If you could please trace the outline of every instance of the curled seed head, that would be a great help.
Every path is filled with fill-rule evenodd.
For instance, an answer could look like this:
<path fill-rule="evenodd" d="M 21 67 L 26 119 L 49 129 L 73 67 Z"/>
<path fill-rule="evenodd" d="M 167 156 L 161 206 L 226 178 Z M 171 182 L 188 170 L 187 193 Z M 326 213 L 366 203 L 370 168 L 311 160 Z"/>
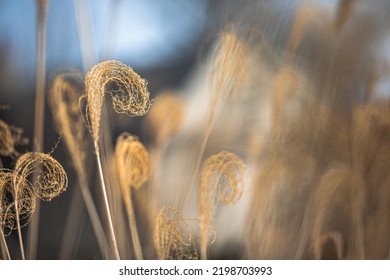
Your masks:
<path fill-rule="evenodd" d="M 160 211 L 156 219 L 154 235 L 153 239 L 158 258 L 163 260 L 198 259 L 198 255 L 193 240 L 191 231 L 179 211 L 169 206 L 165 206 Z"/>
<path fill-rule="evenodd" d="M 85 137 L 85 128 L 82 116 L 79 107 L 79 101 L 82 91 L 81 86 L 83 82 L 81 73 L 77 72 L 69 72 L 67 73 L 62 73 L 56 76 L 53 82 L 49 98 L 49 103 L 52 113 L 60 134 L 64 137 L 67 148 L 72 158 L 73 164 L 78 171 L 83 170 L 85 163 L 85 152 L 86 148 Z"/>
<path fill-rule="evenodd" d="M 200 238 L 202 244 L 207 244 L 213 232 L 213 223 L 216 207 L 216 202 L 217 198 L 222 204 L 230 205 L 236 202 L 241 196 L 244 190 L 245 176 L 247 169 L 245 165 L 239 157 L 230 152 L 223 151 L 215 155 L 210 156 L 203 165 L 201 172 L 199 195 L 200 228 Z"/>
<path fill-rule="evenodd" d="M 36 202 L 35 198 L 35 194 L 30 183 L 22 178 L 18 178 L 19 185 L 17 189 L 14 188 L 14 183 L 16 175 L 11 171 L 2 169 L 0 172 L 0 225 L 3 229 L 3 231 L 6 235 L 17 228 L 15 200 L 17 200 L 18 210 L 20 223 L 21 227 L 27 225 L 30 220 L 35 209 Z"/>
<path fill-rule="evenodd" d="M 15 182 L 16 186 L 19 186 L 20 182 L 27 181 L 33 178 L 32 176 L 36 176 L 36 182 L 33 183 L 37 197 L 49 201 L 53 198 L 59 195 L 67 189 L 68 181 L 66 173 L 60 163 L 49 155 L 37 152 L 30 152 L 23 155 L 17 160 L 14 171 L 17 176 Z M 37 172 L 37 175 L 32 173 Z"/>
<path fill-rule="evenodd" d="M 142 116 L 146 114 L 150 108 L 151 104 L 147 87 L 147 81 L 141 78 L 133 69 L 118 61 L 113 60 L 109 60 L 100 63 L 93 67 L 87 74 L 85 82 L 85 87 L 87 102 L 87 116 L 94 141 L 98 142 L 99 136 L 101 113 L 105 92 L 108 92 L 111 97 L 113 108 L 118 113 L 126 114 L 130 116 Z"/>
<path fill-rule="evenodd" d="M 149 155 L 146 149 L 142 143 L 134 136 L 133 136 L 128 133 L 123 133 L 118 137 L 115 149 L 115 155 L 116 167 L 119 179 L 120 184 L 122 188 L 128 188 L 132 187 L 138 189 L 148 180 L 149 164 Z"/>
<path fill-rule="evenodd" d="M 181 127 L 182 122 L 184 117 L 185 106 L 183 101 L 177 94 L 169 93 L 164 93 L 159 95 L 158 99 L 154 102 L 153 106 L 148 114 L 148 125 L 154 133 L 157 143 L 160 143 L 169 138 L 173 136 L 178 132 Z"/>

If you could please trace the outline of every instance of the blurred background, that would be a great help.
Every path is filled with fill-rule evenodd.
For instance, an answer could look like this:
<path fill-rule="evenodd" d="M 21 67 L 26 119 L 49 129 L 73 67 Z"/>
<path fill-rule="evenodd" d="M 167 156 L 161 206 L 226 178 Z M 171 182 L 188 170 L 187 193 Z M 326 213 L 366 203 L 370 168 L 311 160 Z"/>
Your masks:
<path fill-rule="evenodd" d="M 139 74 L 148 81 L 151 98 L 157 97 L 159 93 L 167 89 L 179 90 L 183 96 L 190 94 L 185 89 L 193 80 L 199 69 L 207 60 L 210 47 L 215 41 L 221 29 L 228 23 L 237 23 L 261 30 L 270 46 L 275 50 L 282 49 L 287 41 L 295 9 L 303 1 L 295 0 L 246 0 L 242 1 L 202 0 L 189 1 L 179 0 L 76 0 L 72 1 L 48 0 L 46 34 L 46 90 L 50 87 L 51 82 L 57 73 L 65 69 L 79 69 L 85 73 L 98 62 L 109 59 L 117 59 L 130 66 Z M 32 150 L 32 135 L 33 131 L 37 38 L 37 1 L 29 0 L 0 0 L 0 118 L 13 126 L 23 129 L 23 136 L 30 139 L 29 144 L 17 146 L 17 150 L 21 153 Z M 38 255 L 38 259 L 56 259 L 64 230 L 64 222 L 72 191 L 72 183 L 74 179 L 69 159 L 64 152 L 63 144 L 58 146 L 53 155 L 67 168 L 70 181 L 69 190 L 49 203 L 42 204 Z M 81 214 L 85 222 L 81 224 L 85 228 L 78 237 L 79 248 L 73 257 L 79 259 L 97 259 L 101 258 L 85 212 Z M 49 152 L 59 141 L 50 112 L 46 107 L 44 151 Z M 141 139 L 147 142 L 147 134 L 139 130 L 140 120 L 128 122 L 119 120 L 112 126 L 113 140 L 121 131 L 130 130 L 139 135 Z M 362 4 L 369 15 L 376 13 L 377 18 L 385 17 L 390 8 L 387 0 L 376 0 L 375 4 L 376 8 Z M 320 7 L 328 11 L 335 11 L 338 0 L 314 0 Z M 384 55 L 389 55 L 390 39 L 388 35 L 378 46 L 378 52 Z M 380 94 L 389 94 L 389 79 L 385 79 L 378 84 Z M 18 248 L 16 234 L 7 238 L 10 247 Z M 12 168 L 14 163 L 12 159 L 2 157 L 3 167 Z M 240 256 L 222 252 L 216 258 L 235 258 Z M 376 7 L 384 7 L 382 11 Z"/>

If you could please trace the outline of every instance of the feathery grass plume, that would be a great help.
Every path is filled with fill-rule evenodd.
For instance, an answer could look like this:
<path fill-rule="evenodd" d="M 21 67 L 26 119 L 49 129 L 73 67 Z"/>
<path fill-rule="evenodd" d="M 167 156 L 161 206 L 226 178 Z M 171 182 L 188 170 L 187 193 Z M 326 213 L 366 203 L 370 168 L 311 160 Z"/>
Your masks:
<path fill-rule="evenodd" d="M 354 129 L 353 130 L 354 136 L 352 144 L 352 148 L 354 152 L 353 162 L 356 167 L 357 172 L 363 176 L 367 188 L 366 203 L 366 214 L 371 218 L 365 220 L 364 228 L 365 236 L 365 257 L 368 259 L 382 259 L 386 258 L 390 247 L 390 242 L 388 238 L 390 234 L 390 214 L 389 201 L 390 193 L 389 186 L 390 176 L 388 170 L 390 144 L 390 112 L 388 108 L 382 106 L 382 104 L 371 104 L 355 108 L 353 116 Z"/>
<path fill-rule="evenodd" d="M 29 152 L 18 158 L 13 172 L 16 174 L 15 184 L 17 188 L 20 183 L 26 180 L 31 180 L 30 176 L 34 176 L 33 179 L 36 179 L 36 182 L 32 182 L 33 184 L 34 191 L 37 197 L 45 201 L 49 201 L 63 192 L 66 191 L 68 184 L 67 176 L 63 168 L 59 162 L 49 155 L 43 153 L 33 152 Z M 37 166 L 40 168 L 37 170 Z"/>
<path fill-rule="evenodd" d="M 289 38 L 287 44 L 288 59 L 286 60 L 290 63 L 293 61 L 297 53 L 298 49 L 301 44 L 304 37 L 307 31 L 319 22 L 326 20 L 326 16 L 323 11 L 316 6 L 311 3 L 303 3 L 299 5 L 299 6 L 294 19 L 293 22 Z M 318 20 L 321 19 L 321 21 Z"/>
<path fill-rule="evenodd" d="M 111 211 L 110 211 L 100 156 L 99 142 L 100 122 L 104 97 L 107 90 L 111 98 L 113 107 L 116 112 L 126 114 L 130 116 L 143 116 L 149 111 L 151 104 L 147 87 L 147 81 L 143 79 L 129 67 L 119 61 L 109 60 L 100 63 L 93 67 L 87 74 L 85 83 L 86 87 L 85 86 L 87 105 L 87 119 L 92 135 L 99 172 L 106 210 L 108 215 L 110 231 L 110 241 L 117 259 L 120 258 L 113 226 Z"/>
<path fill-rule="evenodd" d="M 334 27 L 336 31 L 337 32 L 338 32 L 342 29 L 351 13 L 351 12 L 356 1 L 354 0 L 339 0 L 338 3 L 337 10 L 334 22 Z"/>
<path fill-rule="evenodd" d="M 15 165 L 14 172 L 15 173 L 14 180 L 14 187 L 18 190 L 23 182 L 32 180 L 32 184 L 35 195 L 42 200 L 49 201 L 66 190 L 68 185 L 68 181 L 66 173 L 60 163 L 49 155 L 37 152 L 29 152 L 19 157 Z M 15 199 L 15 205 L 17 216 L 17 222 L 19 223 L 18 205 L 19 201 Z M 18 226 L 19 234 L 21 239 L 20 226 Z"/>
<path fill-rule="evenodd" d="M 147 87 L 147 81 L 142 78 L 128 66 L 118 61 L 113 60 L 109 60 L 100 63 L 93 67 L 87 74 L 85 81 L 86 85 L 85 89 L 87 102 L 87 117 L 93 139 L 96 144 L 99 142 L 100 122 L 104 97 L 106 92 L 110 95 L 113 107 L 116 112 L 122 114 L 126 114 L 132 117 L 137 116 L 143 116 L 149 111 L 151 104 Z"/>
<path fill-rule="evenodd" d="M 185 203 L 188 193 L 188 189 L 194 186 L 197 174 L 200 167 L 202 158 L 212 129 L 217 118 L 224 105 L 227 98 L 238 95 L 240 90 L 244 87 L 247 81 L 249 62 L 247 48 L 243 40 L 238 37 L 237 32 L 234 26 L 230 25 L 223 32 L 216 45 L 211 56 L 210 77 L 211 94 L 207 109 L 205 120 L 199 137 L 199 141 L 193 154 L 196 155 L 191 159 L 195 171 L 184 185 L 182 192 L 179 196 L 178 209 L 181 209 Z"/>
<path fill-rule="evenodd" d="M 324 171 L 313 191 L 311 198 L 308 200 L 308 204 L 301 229 L 300 244 L 298 247 L 296 258 L 308 257 L 318 259 L 364 259 L 364 244 L 363 221 L 365 206 L 365 187 L 362 179 L 359 173 L 356 175 L 352 168 L 344 164 L 338 164 L 336 163 Z"/>
<path fill-rule="evenodd" d="M 161 93 L 154 103 L 152 107 L 147 116 L 147 124 L 150 128 L 154 135 L 157 147 L 161 145 L 168 139 L 173 136 L 177 134 L 181 127 L 184 117 L 185 110 L 185 106 L 184 102 L 181 97 L 174 93 L 169 92 Z"/>
<path fill-rule="evenodd" d="M 155 224 L 154 236 L 153 240 L 158 259 L 163 260 L 194 260 L 198 259 L 198 255 L 193 238 L 192 234 L 189 227 L 179 211 L 172 207 L 168 206 L 164 206 L 156 217 Z"/>
<path fill-rule="evenodd" d="M 10 170 L 2 169 L 0 171 L 0 224 L 2 236 L 10 234 L 12 230 L 18 229 L 19 242 L 22 258 L 25 258 L 22 238 L 20 229 L 29 223 L 36 206 L 36 196 L 31 184 L 26 180 L 20 177 Z M 19 184 L 14 184 L 16 180 Z"/>
<path fill-rule="evenodd" d="M 109 258 L 107 250 L 108 246 L 105 234 L 94 202 L 88 184 L 88 180 L 85 168 L 86 162 L 86 157 L 87 143 L 85 139 L 86 131 L 82 115 L 79 108 L 79 100 L 82 92 L 83 76 L 81 72 L 73 71 L 58 74 L 53 81 L 49 97 L 49 103 L 52 114 L 59 132 L 63 137 L 69 154 L 76 172 L 82 196 L 86 206 L 99 246 L 101 252 L 104 258 Z M 68 218 L 65 235 L 65 239 L 62 252 L 65 250 L 69 251 L 72 247 L 71 245 L 76 237 L 75 225 L 71 225 L 77 221 L 74 216 L 79 214 L 80 209 L 73 204 L 74 200 L 72 200 L 72 208 Z M 73 208 L 78 212 L 72 211 Z M 70 233 L 73 229 L 74 234 Z"/>
<path fill-rule="evenodd" d="M 271 92 L 272 96 L 272 129 L 279 132 L 282 128 L 283 121 L 288 105 L 293 99 L 297 99 L 298 91 L 300 84 L 300 78 L 299 74 L 293 67 L 289 66 L 285 66 L 277 73 L 273 79 Z"/>
<path fill-rule="evenodd" d="M 128 215 L 129 223 L 135 254 L 137 259 L 143 259 L 142 251 L 139 238 L 132 199 L 132 188 L 138 189 L 148 180 L 149 166 L 149 154 L 141 142 L 135 137 L 127 133 L 123 133 L 118 137 L 115 149 L 115 154 L 116 168 L 119 182 L 125 204 Z"/>
<path fill-rule="evenodd" d="M 214 231 L 213 224 L 216 208 L 216 204 L 217 200 L 224 204 L 229 205 L 233 204 L 240 198 L 243 193 L 245 185 L 245 177 L 247 169 L 245 165 L 238 156 L 230 152 L 223 151 L 211 156 L 204 162 L 200 175 L 199 200 L 198 204 L 199 208 L 200 222 L 199 220 L 200 233 L 201 259 L 207 259 L 207 246 L 210 240 L 210 237 Z"/>

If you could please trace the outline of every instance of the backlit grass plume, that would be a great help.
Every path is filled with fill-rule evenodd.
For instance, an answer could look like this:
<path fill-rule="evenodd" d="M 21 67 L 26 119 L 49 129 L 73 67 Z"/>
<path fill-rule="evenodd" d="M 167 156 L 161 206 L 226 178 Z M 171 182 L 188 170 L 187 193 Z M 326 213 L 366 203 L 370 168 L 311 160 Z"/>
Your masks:
<path fill-rule="evenodd" d="M 147 87 L 147 81 L 142 78 L 128 66 L 118 61 L 113 60 L 109 60 L 100 63 L 93 67 L 87 74 L 85 82 L 85 88 L 87 103 L 87 116 L 94 142 L 97 144 L 99 140 L 100 124 L 101 115 L 104 98 L 106 93 L 111 97 L 112 105 L 114 109 L 117 113 L 126 114 L 132 117 L 137 116 L 142 116 L 146 114 L 150 108 L 151 104 Z"/>
<path fill-rule="evenodd" d="M 186 222 L 179 211 L 172 207 L 168 206 L 164 206 L 159 213 L 156 219 L 155 224 L 154 237 L 153 239 L 158 259 L 163 260 L 183 260 L 198 259 L 198 254 L 194 243 L 192 234 Z"/>
<path fill-rule="evenodd" d="M 238 156 L 230 152 L 223 151 L 215 155 L 210 156 L 204 163 L 200 174 L 199 203 L 198 201 L 199 208 L 200 222 L 199 220 L 200 233 L 201 259 L 207 259 L 207 246 L 214 231 L 214 219 L 217 201 L 227 205 L 230 205 L 234 203 L 240 198 L 243 193 L 245 185 L 246 166 Z"/>
<path fill-rule="evenodd" d="M 150 129 L 154 134 L 156 145 L 159 146 L 163 144 L 168 139 L 178 133 L 181 127 L 184 117 L 185 109 L 185 105 L 182 99 L 178 94 L 166 92 L 159 95 L 158 99 L 154 102 L 153 106 L 147 116 L 147 124 Z"/>
<path fill-rule="evenodd" d="M 103 103 L 106 91 L 111 98 L 113 108 L 118 113 L 126 114 L 130 116 L 142 116 L 146 114 L 150 108 L 151 104 L 147 87 L 147 81 L 143 79 L 129 67 L 119 61 L 109 60 L 100 63 L 93 67 L 87 74 L 85 82 L 85 86 L 87 105 L 86 106 L 88 124 L 92 135 L 100 177 L 105 206 L 109 220 L 110 236 L 110 241 L 115 254 L 116 259 L 120 259 L 117 243 L 113 226 L 112 217 L 109 205 L 100 156 L 99 142 L 100 124 Z"/>
<path fill-rule="evenodd" d="M 142 259 L 143 256 L 138 233 L 135 216 L 133 203 L 132 202 L 132 188 L 138 189 L 148 180 L 149 166 L 149 154 L 141 142 L 135 137 L 127 133 L 123 133 L 118 137 L 115 149 L 115 156 L 116 168 L 119 182 L 126 208 L 128 216 L 130 229 L 135 253 L 137 259 Z"/>
<path fill-rule="evenodd" d="M 106 238 L 99 216 L 88 185 L 88 180 L 85 167 L 86 165 L 86 157 L 87 143 L 85 139 L 86 133 L 85 125 L 83 119 L 79 106 L 79 100 L 82 93 L 83 76 L 81 72 L 71 71 L 58 74 L 53 81 L 49 97 L 49 104 L 58 130 L 64 139 L 69 154 L 76 172 L 82 196 L 84 201 L 94 230 L 97 238 L 100 249 L 103 255 L 108 258 L 106 250 L 108 244 Z M 66 230 L 71 230 L 77 226 L 70 226 L 71 223 L 78 223 L 74 216 L 69 215 Z M 71 246 L 70 244 L 75 237 L 71 238 L 69 233 L 65 232 L 65 237 L 68 242 L 64 242 L 64 246 L 69 250 Z M 69 213 L 79 214 L 71 211 Z"/>
<path fill-rule="evenodd" d="M 209 82 L 210 95 L 206 113 L 204 123 L 199 136 L 199 141 L 194 151 L 194 155 L 192 160 L 195 171 L 184 185 L 183 192 L 179 198 L 178 208 L 181 209 L 186 200 L 188 189 L 194 186 L 197 174 L 212 130 L 217 118 L 224 106 L 227 99 L 239 95 L 240 91 L 246 85 L 249 68 L 249 60 L 248 51 L 244 41 L 238 36 L 238 32 L 234 26 L 227 26 L 219 38 L 210 58 L 209 74 L 210 78 Z"/>
<path fill-rule="evenodd" d="M 36 182 L 34 182 L 34 191 L 37 197 L 43 200 L 48 201 L 59 195 L 67 189 L 68 185 L 68 181 L 67 176 L 61 164 L 51 156 L 47 154 L 36 152 L 29 152 L 18 158 L 14 170 L 16 175 L 15 183 L 17 187 L 26 180 L 31 180 L 32 175 L 36 176 Z M 32 173 L 37 172 L 37 175 Z"/>

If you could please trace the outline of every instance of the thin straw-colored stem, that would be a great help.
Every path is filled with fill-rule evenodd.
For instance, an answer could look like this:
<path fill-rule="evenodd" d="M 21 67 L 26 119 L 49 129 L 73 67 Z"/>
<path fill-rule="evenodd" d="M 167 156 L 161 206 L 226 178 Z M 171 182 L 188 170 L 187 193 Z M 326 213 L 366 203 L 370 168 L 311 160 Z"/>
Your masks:
<path fill-rule="evenodd" d="M 98 144 L 95 140 L 94 144 L 95 148 L 95 153 L 97 161 L 99 173 L 101 184 L 103 195 L 105 207 L 106 208 L 109 225 L 109 238 L 110 238 L 109 242 L 111 243 L 112 249 L 114 252 L 115 257 L 118 261 L 120 258 L 115 233 L 113 225 L 112 217 L 108 201 L 108 198 L 105 184 L 100 155 Z"/>
<path fill-rule="evenodd" d="M 20 248 L 21 255 L 23 260 L 25 260 L 25 254 L 24 250 L 23 241 L 21 230 L 19 215 L 18 204 L 18 200 L 16 196 L 15 200 L 15 204 L 16 216 L 17 226 L 18 236 Z M 17 193 L 16 191 L 16 195 L 17 197 Z"/>
<path fill-rule="evenodd" d="M 6 259 L 11 260 L 11 257 L 9 251 L 8 246 L 5 239 L 4 233 L 1 227 L 0 228 L 1 239 L 2 249 L 3 253 Z"/>
<path fill-rule="evenodd" d="M 61 248 L 60 259 L 69 259 L 72 251 L 74 247 L 73 244 L 75 244 L 76 234 L 75 228 L 77 228 L 77 224 L 79 221 L 77 217 L 82 209 L 82 201 L 84 201 L 93 228 L 95 233 L 100 251 L 104 259 L 110 259 L 110 252 L 107 239 L 96 208 L 90 191 L 88 186 L 86 177 L 83 172 L 78 172 L 78 178 L 82 199 L 79 196 L 79 192 L 75 193 L 71 203 L 71 211 L 68 216 L 65 229 L 64 238 Z"/>
<path fill-rule="evenodd" d="M 127 194 L 124 194 L 124 199 L 127 212 L 128 216 L 128 220 L 130 228 L 131 236 L 135 254 L 137 260 L 142 260 L 143 256 L 137 227 L 132 200 L 132 197 L 131 192 L 132 192 L 131 188 L 127 188 Z"/>
<path fill-rule="evenodd" d="M 45 103 L 46 63 L 46 20 L 48 0 L 37 0 L 38 12 L 37 51 L 36 74 L 36 91 L 35 104 L 34 127 L 34 151 L 38 152 L 42 152 L 44 148 L 44 125 Z M 35 214 L 31 221 L 29 233 L 28 254 L 30 259 L 35 259 L 37 254 L 39 227 L 40 202 L 38 199 L 36 202 Z"/>

